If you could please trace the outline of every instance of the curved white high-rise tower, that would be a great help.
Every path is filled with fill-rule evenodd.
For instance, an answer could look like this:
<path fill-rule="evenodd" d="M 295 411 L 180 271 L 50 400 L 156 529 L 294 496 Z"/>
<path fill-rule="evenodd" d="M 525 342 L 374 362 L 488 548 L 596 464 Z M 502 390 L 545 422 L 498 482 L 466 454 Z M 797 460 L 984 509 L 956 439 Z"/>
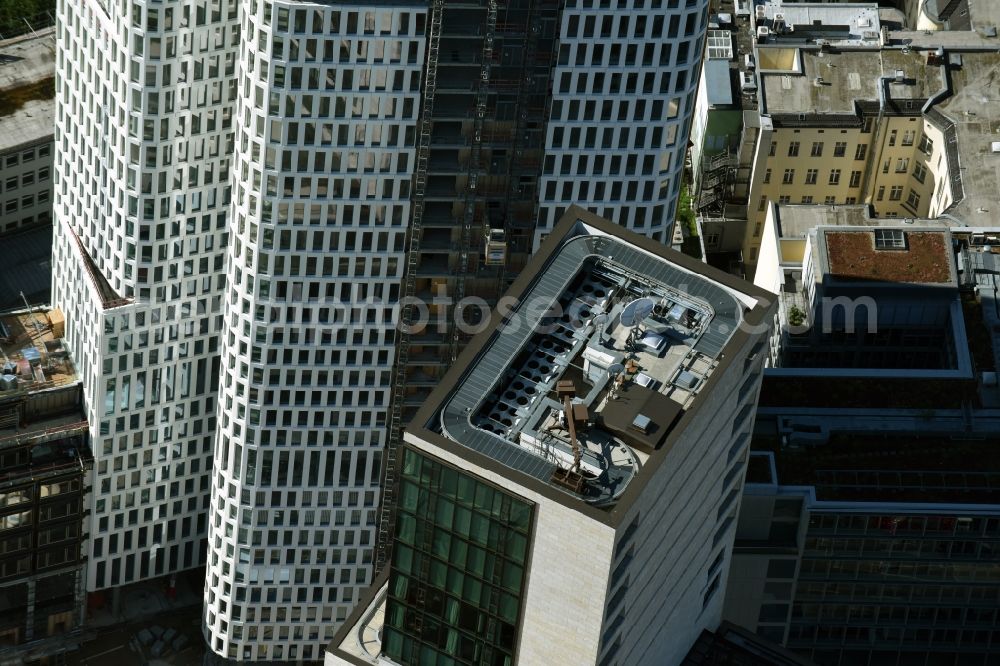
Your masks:
<path fill-rule="evenodd" d="M 568 0 L 560 18 L 558 63 L 553 72 L 551 110 L 547 129 L 545 159 L 540 185 L 540 215 L 535 239 L 549 232 L 568 206 L 576 203 L 632 230 L 662 242 L 670 243 L 695 102 L 708 18 L 708 0 Z"/>
<path fill-rule="evenodd" d="M 214 653 L 233 660 L 313 660 L 371 578 L 381 452 L 385 445 L 396 338 L 390 309 L 400 299 L 404 264 L 415 270 L 414 292 L 496 298 L 564 207 L 576 201 L 653 238 L 669 240 L 707 15 L 707 0 L 598 0 L 594 3 L 464 1 L 307 3 L 288 0 L 65 0 L 59 7 L 55 154 L 53 300 L 66 313 L 67 337 L 83 377 L 95 462 L 88 590 L 101 590 L 206 565 L 205 637 Z M 463 339 L 448 327 L 448 305 L 433 304 L 433 322 L 408 359 L 425 367 L 407 378 L 415 391 L 433 384 Z M 504 239 L 501 252 L 482 256 L 484 229 Z M 414 254 L 405 257 L 408 225 L 420 217 Z M 437 90 L 422 88 L 424 67 L 434 72 Z"/>
<path fill-rule="evenodd" d="M 212 489 L 204 634 L 213 652 L 233 660 L 314 660 L 371 579 L 380 458 L 389 404 L 388 386 L 394 355 L 393 303 L 398 299 L 415 148 L 425 12 L 409 4 L 317 4 L 257 1 L 241 4 L 233 200 L 222 344 L 222 368 Z"/>
<path fill-rule="evenodd" d="M 66 335 L 82 375 L 95 460 L 87 590 L 108 588 L 201 565 L 215 420 L 218 367 L 217 331 L 229 203 L 229 164 L 232 140 L 231 116 L 227 105 L 234 92 L 232 44 L 237 37 L 235 3 L 129 2 L 86 0 L 58 4 L 53 276 L 53 304 L 66 312 Z"/>

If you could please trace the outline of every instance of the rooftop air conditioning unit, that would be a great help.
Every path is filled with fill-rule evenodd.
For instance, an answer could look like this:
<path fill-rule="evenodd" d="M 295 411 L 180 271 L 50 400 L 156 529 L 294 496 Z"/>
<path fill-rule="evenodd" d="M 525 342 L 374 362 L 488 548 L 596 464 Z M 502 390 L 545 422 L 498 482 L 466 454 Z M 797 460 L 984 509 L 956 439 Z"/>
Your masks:
<path fill-rule="evenodd" d="M 895 83 L 903 83 L 905 78 L 905 74 L 904 70 L 897 69 L 895 72 Z"/>
<path fill-rule="evenodd" d="M 816 76 L 814 80 L 814 86 L 819 87 L 823 86 L 824 85 L 824 81 L 823 77 Z"/>
<path fill-rule="evenodd" d="M 765 42 L 770 35 L 770 29 L 766 26 L 759 26 L 757 30 L 757 38 L 758 42 Z"/>
<path fill-rule="evenodd" d="M 857 24 L 859 28 L 866 28 L 871 27 L 871 20 L 866 17 L 864 18 L 858 18 Z"/>

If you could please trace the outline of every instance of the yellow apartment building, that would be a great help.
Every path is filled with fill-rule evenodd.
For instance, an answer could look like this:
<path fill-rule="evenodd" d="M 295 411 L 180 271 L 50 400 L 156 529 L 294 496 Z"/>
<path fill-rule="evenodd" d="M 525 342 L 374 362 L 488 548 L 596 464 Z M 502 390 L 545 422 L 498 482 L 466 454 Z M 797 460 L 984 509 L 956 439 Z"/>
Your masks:
<path fill-rule="evenodd" d="M 753 161 L 743 253 L 748 273 L 752 273 L 758 257 L 768 203 L 832 205 L 871 204 L 875 216 L 906 218 L 936 217 L 954 201 L 946 153 L 947 118 L 924 112 L 950 89 L 945 57 L 935 50 L 928 52 L 898 48 L 863 48 L 835 51 L 816 43 L 796 46 L 759 44 L 757 50 L 762 128 Z"/>

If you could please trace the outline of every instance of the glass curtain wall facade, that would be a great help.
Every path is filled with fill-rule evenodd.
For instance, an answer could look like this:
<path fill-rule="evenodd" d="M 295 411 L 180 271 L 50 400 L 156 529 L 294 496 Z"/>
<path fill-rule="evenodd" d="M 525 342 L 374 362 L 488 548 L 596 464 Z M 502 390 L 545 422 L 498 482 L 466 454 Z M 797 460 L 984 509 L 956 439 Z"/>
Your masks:
<path fill-rule="evenodd" d="M 478 479 L 406 448 L 402 452 L 399 488 L 399 502 L 395 526 L 396 541 L 391 562 L 382 653 L 400 663 L 436 665 L 481 664 L 510 666 L 514 661 L 534 506 Z"/>
<path fill-rule="evenodd" d="M 998 608 L 1000 604 L 1000 517 L 955 513 L 842 513 L 822 511 L 810 513 L 792 606 L 765 603 L 760 610 L 763 625 L 789 617 L 787 647 L 807 655 L 823 666 L 880 666 L 884 665 L 956 663 L 980 665 L 991 663 L 1000 647 Z"/>

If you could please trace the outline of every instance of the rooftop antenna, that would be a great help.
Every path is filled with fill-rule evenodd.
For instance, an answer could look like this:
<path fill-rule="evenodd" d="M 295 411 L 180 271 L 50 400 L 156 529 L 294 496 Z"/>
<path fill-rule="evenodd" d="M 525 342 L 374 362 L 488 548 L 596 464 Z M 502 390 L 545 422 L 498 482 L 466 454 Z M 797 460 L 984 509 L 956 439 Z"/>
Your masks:
<path fill-rule="evenodd" d="M 571 380 L 560 380 L 557 385 L 557 394 L 562 400 L 565 416 L 567 429 L 569 434 L 573 457 L 573 464 L 569 471 L 575 473 L 579 472 L 582 456 L 581 450 L 576 433 L 576 426 L 573 413 L 573 408 L 572 399 L 576 396 L 575 383 Z"/>
<path fill-rule="evenodd" d="M 37 335 L 40 337 L 42 336 L 41 328 L 36 319 L 34 315 L 34 312 L 32 307 L 24 294 L 22 290 L 19 293 L 25 305 L 28 310 L 30 320 L 34 326 Z"/>
<path fill-rule="evenodd" d="M 599 343 L 603 345 L 605 341 L 604 336 L 604 329 L 610 317 L 606 312 L 600 311 L 594 315 L 592 322 L 598 331 L 599 337 Z"/>
<path fill-rule="evenodd" d="M 607 369 L 612 382 L 610 394 L 611 399 L 616 399 L 621 385 L 621 379 L 625 370 L 625 366 L 621 363 L 614 363 Z"/>

